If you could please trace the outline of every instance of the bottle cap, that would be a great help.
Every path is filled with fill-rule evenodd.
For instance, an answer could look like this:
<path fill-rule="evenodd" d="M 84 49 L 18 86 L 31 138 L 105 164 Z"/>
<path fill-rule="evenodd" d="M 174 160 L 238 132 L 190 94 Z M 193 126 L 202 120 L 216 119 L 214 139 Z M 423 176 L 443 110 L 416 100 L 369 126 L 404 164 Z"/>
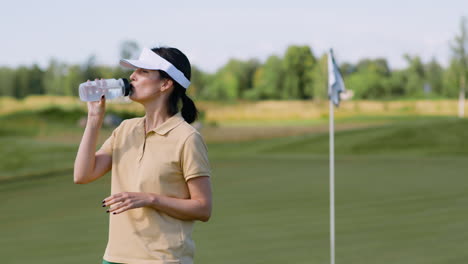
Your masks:
<path fill-rule="evenodd" d="M 126 78 L 122 78 L 122 80 L 124 84 L 123 91 L 124 91 L 123 94 L 124 96 L 128 96 L 130 93 L 131 88 L 131 84 L 129 82 Z"/>

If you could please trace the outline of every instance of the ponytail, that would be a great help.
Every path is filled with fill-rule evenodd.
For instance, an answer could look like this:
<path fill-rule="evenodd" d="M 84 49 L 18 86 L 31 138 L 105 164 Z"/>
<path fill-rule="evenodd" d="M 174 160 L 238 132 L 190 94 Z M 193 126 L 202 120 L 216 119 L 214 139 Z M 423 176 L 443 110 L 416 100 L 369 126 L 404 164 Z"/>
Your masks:
<path fill-rule="evenodd" d="M 160 70 L 159 72 L 162 78 L 172 79 L 174 84 L 174 88 L 169 96 L 167 104 L 167 113 L 171 116 L 179 112 L 179 101 L 182 101 L 181 113 L 183 117 L 187 123 L 193 123 L 198 117 L 198 111 L 194 103 L 186 94 L 186 89 L 179 84 L 175 81 L 165 72 Z M 179 50 L 175 48 L 163 47 L 158 48 L 154 48 L 151 50 L 171 63 L 184 74 L 185 77 L 190 80 L 191 74 L 191 66 L 189 61 L 187 57 Z"/>
<path fill-rule="evenodd" d="M 184 118 L 187 123 L 191 123 L 195 121 L 198 117 L 198 111 L 193 101 L 186 95 L 185 90 L 183 94 L 182 92 L 182 97 L 181 97 L 183 105 L 181 110 L 183 118 Z"/>
<path fill-rule="evenodd" d="M 186 94 L 186 89 L 179 85 L 178 83 L 174 82 L 174 89 L 170 95 L 168 99 L 167 110 L 169 115 L 171 116 L 179 112 L 179 98 L 182 102 L 181 112 L 182 116 L 187 123 L 193 123 L 198 117 L 198 111 L 194 103 Z"/>

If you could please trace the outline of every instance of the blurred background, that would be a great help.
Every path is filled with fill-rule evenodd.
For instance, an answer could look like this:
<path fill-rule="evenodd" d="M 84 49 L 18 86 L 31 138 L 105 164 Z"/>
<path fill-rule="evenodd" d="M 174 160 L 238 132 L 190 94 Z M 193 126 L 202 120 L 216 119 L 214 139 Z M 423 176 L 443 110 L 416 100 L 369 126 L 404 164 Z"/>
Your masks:
<path fill-rule="evenodd" d="M 0 255 L 3 263 L 100 263 L 107 241 L 108 216 L 100 206 L 100 201 L 110 194 L 110 173 L 92 184 L 73 185 L 73 164 L 84 129 L 87 107 L 77 96 L 79 83 L 98 78 L 128 78 L 131 72 L 118 66 L 119 58 L 136 58 L 143 47 L 172 46 L 181 49 L 192 62 L 192 83 L 188 91 L 200 111 L 200 118 L 195 125 L 207 142 L 213 171 L 214 211 L 210 222 L 195 225 L 196 263 L 329 263 L 329 173 L 327 77 L 327 50 L 333 48 L 347 89 L 351 91 L 335 112 L 336 194 L 336 263 L 466 263 L 468 259 L 467 202 L 468 141 L 465 96 L 468 73 L 468 1 L 353 1 L 323 2 L 294 0 L 285 2 L 239 0 L 235 2 L 203 1 L 81 1 L 47 1 L 12 1 L 2 4 L 0 66 Z M 145 115 L 143 107 L 133 103 L 108 103 L 105 124 L 99 136 L 98 149 L 121 120 Z"/>

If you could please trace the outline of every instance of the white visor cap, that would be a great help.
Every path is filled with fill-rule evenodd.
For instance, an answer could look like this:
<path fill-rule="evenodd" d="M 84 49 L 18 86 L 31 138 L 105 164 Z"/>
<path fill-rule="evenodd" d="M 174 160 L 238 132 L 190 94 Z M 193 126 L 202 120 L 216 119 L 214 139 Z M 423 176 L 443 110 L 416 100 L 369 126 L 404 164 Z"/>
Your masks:
<path fill-rule="evenodd" d="M 143 48 L 138 60 L 133 60 L 121 59 L 120 64 L 121 66 L 134 69 L 139 68 L 151 70 L 161 70 L 165 72 L 178 83 L 186 89 L 190 86 L 190 82 L 181 71 L 168 61 L 158 55 L 150 49 L 146 48 Z"/>

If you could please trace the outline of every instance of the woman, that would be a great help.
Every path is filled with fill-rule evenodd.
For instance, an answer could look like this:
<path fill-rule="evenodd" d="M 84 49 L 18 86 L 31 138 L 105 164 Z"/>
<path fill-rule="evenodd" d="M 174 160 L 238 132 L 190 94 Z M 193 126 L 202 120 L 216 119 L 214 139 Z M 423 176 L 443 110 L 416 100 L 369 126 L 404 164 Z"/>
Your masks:
<path fill-rule="evenodd" d="M 176 48 L 155 48 L 151 50 L 144 48 L 138 60 L 121 60 L 121 65 L 135 69 L 130 77 L 132 88 L 130 99 L 143 105 L 146 113 L 144 117 L 125 120 L 112 133 L 99 150 L 95 152 L 98 135 L 105 113 L 105 100 L 103 96 L 99 102 L 88 102 L 88 120 L 75 162 L 74 171 L 74 181 L 78 184 L 86 184 L 99 178 L 112 169 L 111 195 L 102 201 L 102 206 L 107 208 L 110 215 L 108 244 L 103 259 L 103 263 L 157 264 L 176 263 L 186 264 L 193 263 L 194 251 L 194 244 L 191 236 L 195 220 L 209 221 L 212 206 L 211 195 L 210 170 L 206 146 L 200 134 L 190 125 L 197 117 L 197 110 L 192 100 L 187 97 L 186 90 L 190 83 L 191 72 L 190 63 L 185 55 Z M 182 107 L 179 112 L 178 102 L 182 101 Z"/>

